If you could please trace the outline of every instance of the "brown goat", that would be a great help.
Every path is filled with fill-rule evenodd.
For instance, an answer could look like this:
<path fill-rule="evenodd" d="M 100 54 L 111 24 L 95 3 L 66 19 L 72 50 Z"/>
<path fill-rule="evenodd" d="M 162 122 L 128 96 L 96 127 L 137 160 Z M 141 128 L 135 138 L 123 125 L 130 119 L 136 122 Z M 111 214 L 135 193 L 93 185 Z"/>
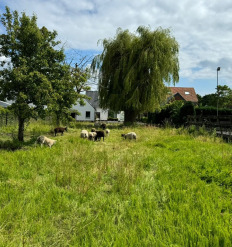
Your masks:
<path fill-rule="evenodd" d="M 64 127 L 58 127 L 54 129 L 55 137 L 57 133 L 62 133 L 63 136 L 63 132 L 66 131 L 67 133 L 67 127 L 62 128 Z"/>

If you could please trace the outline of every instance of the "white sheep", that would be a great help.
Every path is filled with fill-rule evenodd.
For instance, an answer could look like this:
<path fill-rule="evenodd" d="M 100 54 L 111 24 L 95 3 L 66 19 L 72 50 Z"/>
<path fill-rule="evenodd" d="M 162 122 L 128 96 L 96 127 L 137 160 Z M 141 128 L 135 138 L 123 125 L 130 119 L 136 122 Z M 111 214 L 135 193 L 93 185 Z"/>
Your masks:
<path fill-rule="evenodd" d="M 107 129 L 104 131 L 106 132 L 106 136 L 109 136 L 110 132 L 110 131 L 111 130 Z"/>
<path fill-rule="evenodd" d="M 122 137 L 126 138 L 124 139 L 129 139 L 130 140 L 135 139 L 136 141 L 137 137 L 137 136 L 135 132 L 129 132 L 131 133 L 123 134 L 122 133 Z"/>
<path fill-rule="evenodd" d="M 48 137 L 44 136 L 39 136 L 37 139 L 37 143 L 40 143 L 42 148 L 43 143 L 44 144 L 45 144 L 49 146 L 51 148 L 56 142 L 56 140 L 49 139 Z"/>
<path fill-rule="evenodd" d="M 84 138 L 88 138 L 89 134 L 88 136 L 88 131 L 86 130 L 82 130 L 80 136 L 80 137 L 86 139 Z"/>
<path fill-rule="evenodd" d="M 98 134 L 95 132 L 89 132 L 88 135 L 88 139 L 90 140 L 94 140 L 96 135 Z"/>

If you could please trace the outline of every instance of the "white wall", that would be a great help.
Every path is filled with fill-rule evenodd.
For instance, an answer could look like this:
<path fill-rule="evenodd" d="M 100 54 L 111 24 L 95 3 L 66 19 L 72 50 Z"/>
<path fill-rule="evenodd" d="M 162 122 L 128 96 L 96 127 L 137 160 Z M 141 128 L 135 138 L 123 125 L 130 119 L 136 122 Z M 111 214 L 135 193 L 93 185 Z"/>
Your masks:
<path fill-rule="evenodd" d="M 124 120 L 124 111 L 121 111 L 118 113 L 117 114 L 118 121 L 123 122 Z"/>
<path fill-rule="evenodd" d="M 96 112 L 100 112 L 100 119 L 98 120 L 103 121 L 107 121 L 108 117 L 108 110 L 104 110 L 100 108 L 98 108 L 97 107 Z"/>
<path fill-rule="evenodd" d="M 84 98 L 85 105 L 83 106 L 82 107 L 79 103 L 75 105 L 73 105 L 72 109 L 75 110 L 77 110 L 80 114 L 81 115 L 76 115 L 75 119 L 78 121 L 94 121 L 95 119 L 95 110 Z M 86 112 L 90 112 L 90 117 L 88 118 L 86 118 Z"/>

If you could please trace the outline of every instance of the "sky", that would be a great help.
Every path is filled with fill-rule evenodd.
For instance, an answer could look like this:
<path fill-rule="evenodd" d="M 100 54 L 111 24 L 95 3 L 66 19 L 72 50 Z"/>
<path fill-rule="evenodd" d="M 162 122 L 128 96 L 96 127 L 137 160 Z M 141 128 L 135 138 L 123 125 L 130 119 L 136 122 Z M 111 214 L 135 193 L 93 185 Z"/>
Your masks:
<path fill-rule="evenodd" d="M 226 0 L 221 1 L 215 0 L 138 0 L 139 1 L 131 0 L 0 0 L 0 14 L 4 14 L 6 5 L 13 11 L 24 12 L 28 15 L 36 14 L 37 18 L 38 27 L 46 26 L 50 31 L 56 30 L 59 38 L 64 46 L 66 53 L 70 56 L 82 56 L 89 55 L 94 56 L 100 53 L 103 48 L 98 41 L 105 39 L 114 38 L 118 28 L 127 29 L 134 34 L 139 26 L 145 26 L 155 30 L 160 27 L 164 29 L 169 28 L 172 36 L 176 39 L 179 44 L 179 62 L 180 66 L 179 77 L 179 82 L 174 86 L 181 87 L 194 87 L 197 94 L 202 96 L 206 94 L 215 93 L 217 85 L 226 85 L 232 88 L 232 0 Z M 0 33 L 4 33 L 4 28 L 0 25 Z M 222 68 L 217 72 L 218 67 Z"/>

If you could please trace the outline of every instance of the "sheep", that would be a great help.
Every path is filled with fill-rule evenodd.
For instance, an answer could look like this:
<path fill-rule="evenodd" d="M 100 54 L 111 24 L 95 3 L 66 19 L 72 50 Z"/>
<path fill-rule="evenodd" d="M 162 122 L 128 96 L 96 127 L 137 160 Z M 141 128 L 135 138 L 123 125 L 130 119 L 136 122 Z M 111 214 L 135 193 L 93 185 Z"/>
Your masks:
<path fill-rule="evenodd" d="M 104 130 L 106 129 L 106 124 L 104 123 L 102 123 L 100 127 Z"/>
<path fill-rule="evenodd" d="M 84 138 L 88 138 L 89 134 L 88 136 L 88 131 L 86 130 L 82 130 L 80 136 L 80 137 L 86 139 Z"/>
<path fill-rule="evenodd" d="M 104 141 L 105 133 L 104 131 L 96 131 L 96 136 L 94 137 L 95 141 L 100 140 L 101 140 L 101 137 L 103 137 L 103 141 Z"/>
<path fill-rule="evenodd" d="M 106 136 L 109 136 L 110 131 L 111 130 L 107 129 L 104 131 L 106 132 Z"/>
<path fill-rule="evenodd" d="M 51 148 L 56 142 L 56 140 L 49 139 L 48 137 L 44 136 L 39 136 L 37 139 L 37 143 L 40 143 L 42 148 L 43 143 L 44 144 L 45 144 L 49 146 Z"/>
<path fill-rule="evenodd" d="M 96 135 L 98 134 L 95 132 L 89 132 L 88 135 L 88 139 L 90 140 L 94 140 Z"/>
<path fill-rule="evenodd" d="M 92 132 L 96 132 L 96 128 L 92 128 L 91 131 Z"/>
<path fill-rule="evenodd" d="M 62 128 L 64 127 L 57 127 L 54 129 L 55 137 L 57 133 L 62 133 L 62 136 L 65 130 L 67 133 L 67 127 Z"/>
<path fill-rule="evenodd" d="M 133 140 L 131 139 L 135 139 L 136 141 L 137 137 L 137 136 L 135 132 L 131 132 L 129 133 L 120 135 L 126 139 Z"/>

